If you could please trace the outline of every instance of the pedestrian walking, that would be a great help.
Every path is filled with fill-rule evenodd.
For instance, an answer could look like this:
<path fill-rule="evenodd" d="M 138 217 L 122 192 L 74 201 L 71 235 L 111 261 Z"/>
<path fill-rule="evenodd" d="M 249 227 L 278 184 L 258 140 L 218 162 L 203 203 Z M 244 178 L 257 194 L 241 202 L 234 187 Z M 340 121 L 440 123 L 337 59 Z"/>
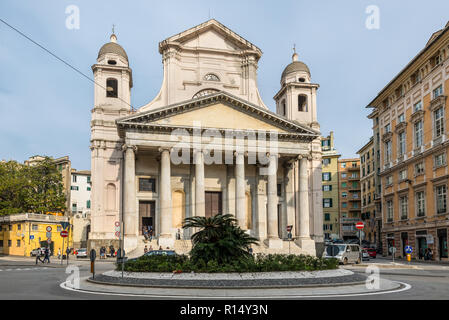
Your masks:
<path fill-rule="evenodd" d="M 151 226 L 149 232 L 149 238 L 151 242 L 153 239 L 153 230 Z"/>
<path fill-rule="evenodd" d="M 144 250 L 144 254 L 148 253 L 148 249 L 146 245 L 145 244 Z"/>
<path fill-rule="evenodd" d="M 48 247 L 46 248 L 45 249 L 44 258 L 42 262 L 45 263 L 47 260 L 47 263 L 50 263 L 50 251 Z"/>
<path fill-rule="evenodd" d="M 58 248 L 58 260 L 62 259 L 61 258 L 61 250 L 62 249 Z"/>
<path fill-rule="evenodd" d="M 143 234 L 146 241 L 147 241 L 149 237 L 148 234 L 148 230 L 146 226 L 143 228 Z"/>

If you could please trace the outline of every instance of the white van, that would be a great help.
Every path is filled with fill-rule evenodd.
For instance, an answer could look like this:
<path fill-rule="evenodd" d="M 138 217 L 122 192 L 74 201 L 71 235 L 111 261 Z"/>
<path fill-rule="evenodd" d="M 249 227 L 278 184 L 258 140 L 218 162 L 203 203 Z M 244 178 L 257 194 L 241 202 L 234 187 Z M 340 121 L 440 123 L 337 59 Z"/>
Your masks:
<path fill-rule="evenodd" d="M 323 254 L 323 258 L 333 258 L 337 259 L 341 263 L 345 264 L 352 263 L 360 264 L 361 262 L 360 253 L 360 249 L 359 245 L 355 244 L 333 244 L 325 247 L 324 253 Z"/>

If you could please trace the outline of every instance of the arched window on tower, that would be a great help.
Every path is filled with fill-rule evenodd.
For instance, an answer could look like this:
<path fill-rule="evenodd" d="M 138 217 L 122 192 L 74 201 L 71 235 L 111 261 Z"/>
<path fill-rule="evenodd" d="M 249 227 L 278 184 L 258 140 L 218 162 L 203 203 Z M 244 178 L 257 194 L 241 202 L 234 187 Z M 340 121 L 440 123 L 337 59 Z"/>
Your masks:
<path fill-rule="evenodd" d="M 220 80 L 218 76 L 212 73 L 211 73 L 204 75 L 204 80 L 209 81 L 213 81 L 220 82 Z"/>
<path fill-rule="evenodd" d="M 118 82 L 116 79 L 110 78 L 106 80 L 106 96 L 112 98 L 117 98 L 118 96 Z"/>
<path fill-rule="evenodd" d="M 283 116 L 286 116 L 286 104 L 285 100 L 286 99 L 282 100 L 281 105 L 281 111 Z"/>
<path fill-rule="evenodd" d="M 305 95 L 299 95 L 298 98 L 298 111 L 301 112 L 306 112 L 308 111 L 307 100 L 307 96 Z"/>

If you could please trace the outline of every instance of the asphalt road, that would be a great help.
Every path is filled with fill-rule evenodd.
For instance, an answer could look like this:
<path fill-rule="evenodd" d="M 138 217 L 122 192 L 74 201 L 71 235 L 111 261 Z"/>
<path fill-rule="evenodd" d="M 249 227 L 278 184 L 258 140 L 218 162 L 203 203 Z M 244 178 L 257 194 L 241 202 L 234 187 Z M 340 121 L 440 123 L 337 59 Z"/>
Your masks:
<path fill-rule="evenodd" d="M 60 284 L 67 280 L 66 267 L 56 264 L 46 265 L 40 264 L 36 266 L 32 261 L 23 259 L 13 260 L 0 257 L 0 300 L 8 299 L 31 300 L 35 299 L 54 300 L 68 299 L 72 300 L 81 299 L 135 299 L 131 297 L 98 295 L 70 291 L 60 288 Z M 411 289 L 403 292 L 378 295 L 369 295 L 352 297 L 349 299 L 366 300 L 377 300 L 381 299 L 394 300 L 404 300 L 449 299 L 449 266 L 425 265 L 416 265 L 421 269 L 380 269 L 381 277 L 391 280 L 403 282 L 412 285 Z M 90 262 L 74 260 L 70 263 L 79 267 L 81 277 L 90 275 Z M 96 262 L 96 272 L 100 273 L 113 269 L 112 261 L 106 262 Z M 364 273 L 366 269 L 359 267 L 349 267 L 352 271 Z M 382 259 L 370 260 L 376 263 L 384 263 L 389 262 Z M 348 296 L 340 298 L 347 300 Z"/>

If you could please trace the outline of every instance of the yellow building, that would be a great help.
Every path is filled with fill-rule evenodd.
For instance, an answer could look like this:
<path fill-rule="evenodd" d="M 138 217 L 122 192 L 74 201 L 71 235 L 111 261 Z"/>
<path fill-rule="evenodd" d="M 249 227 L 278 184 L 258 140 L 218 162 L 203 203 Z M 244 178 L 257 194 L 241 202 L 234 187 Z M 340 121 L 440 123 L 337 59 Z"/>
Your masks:
<path fill-rule="evenodd" d="M 20 256 L 30 256 L 31 250 L 41 247 L 45 247 L 49 245 L 52 255 L 57 255 L 59 249 L 64 253 L 68 244 L 72 248 L 72 231 L 70 226 L 65 230 L 69 231 L 69 237 L 62 238 L 60 233 L 63 229 L 61 223 L 68 223 L 70 218 L 59 216 L 28 213 L 0 216 L 0 254 Z M 47 228 L 51 227 L 51 242 L 47 243 Z M 64 249 L 63 247 L 64 240 Z"/>
<path fill-rule="evenodd" d="M 322 179 L 323 201 L 323 229 L 326 240 L 334 238 L 336 239 L 340 238 L 339 213 L 339 194 L 338 171 L 338 160 L 341 155 L 334 149 L 334 133 L 331 131 L 329 136 L 321 138 L 322 150 Z"/>
<path fill-rule="evenodd" d="M 447 159 L 449 142 L 448 135 L 448 125 L 449 111 L 446 105 L 449 91 L 449 22 L 445 28 L 434 33 L 420 52 L 382 90 L 368 106 L 374 109 L 369 117 L 373 122 L 374 137 L 379 153 L 379 177 L 381 182 L 382 228 L 383 251 L 384 255 L 391 255 L 391 248 L 396 247 L 396 257 L 405 257 L 405 248 L 408 244 L 413 247 L 413 257 L 422 259 L 427 247 L 431 249 L 435 260 L 448 260 L 447 237 L 449 225 L 449 213 L 447 205 L 448 171 Z"/>
<path fill-rule="evenodd" d="M 373 246 L 377 247 L 379 230 L 376 218 L 378 215 L 376 211 L 375 197 L 376 189 L 375 178 L 376 174 L 375 157 L 375 152 L 373 139 L 372 136 L 367 144 L 366 144 L 356 153 L 360 155 L 360 174 L 361 196 L 361 219 L 365 225 L 364 231 L 365 235 L 364 239 L 370 242 Z"/>

